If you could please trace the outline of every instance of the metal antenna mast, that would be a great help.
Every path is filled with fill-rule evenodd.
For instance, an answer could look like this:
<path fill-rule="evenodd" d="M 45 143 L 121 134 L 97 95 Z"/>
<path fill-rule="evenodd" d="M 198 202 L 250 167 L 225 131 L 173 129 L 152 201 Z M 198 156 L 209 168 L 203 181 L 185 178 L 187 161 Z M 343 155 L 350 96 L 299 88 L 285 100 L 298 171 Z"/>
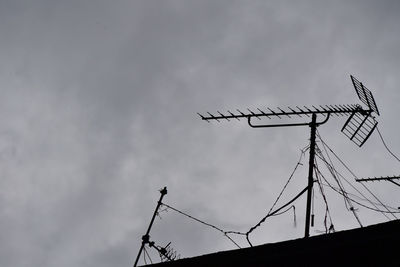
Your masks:
<path fill-rule="evenodd" d="M 150 244 L 153 248 L 154 244 L 155 243 L 150 241 L 150 236 L 149 234 L 153 224 L 156 216 L 161 205 L 162 205 L 162 201 L 163 197 L 167 194 L 167 187 L 164 187 L 160 192 L 161 195 L 154 212 L 148 228 L 145 235 L 142 236 L 142 243 L 138 253 L 137 257 L 133 266 L 134 267 L 136 267 L 140 258 L 142 252 L 146 244 Z"/>
<path fill-rule="evenodd" d="M 342 128 L 342 132 L 351 140 L 360 147 L 366 142 L 376 127 L 377 123 L 372 114 L 374 112 L 379 115 L 379 112 L 372 94 L 364 85 L 351 75 L 351 79 L 359 99 L 368 107 L 364 108 L 359 104 L 341 105 L 332 105 L 305 107 L 297 107 L 293 108 L 289 107 L 284 109 L 280 108 L 275 109 L 267 108 L 265 111 L 259 108 L 255 112 L 248 108 L 246 112 L 238 110 L 234 113 L 228 110 L 226 114 L 217 111 L 218 115 L 214 115 L 209 112 L 205 115 L 198 113 L 202 120 L 209 122 L 214 121 L 220 122 L 222 120 L 230 121 L 230 119 L 235 119 L 239 121 L 242 119 L 246 119 L 250 127 L 255 128 L 281 127 L 298 126 L 308 126 L 311 128 L 310 143 L 309 165 L 307 194 L 306 217 L 305 226 L 305 238 L 309 237 L 310 218 L 312 191 L 314 180 L 313 176 L 314 168 L 316 130 L 316 128 L 328 121 L 331 115 L 341 116 L 346 115 L 350 115 Z M 303 118 L 304 116 L 312 118 L 310 122 L 270 124 L 254 124 L 251 119 L 272 118 L 282 119 L 282 117 L 292 118 L 292 116 Z M 322 121 L 317 121 L 317 115 L 325 117 Z"/>

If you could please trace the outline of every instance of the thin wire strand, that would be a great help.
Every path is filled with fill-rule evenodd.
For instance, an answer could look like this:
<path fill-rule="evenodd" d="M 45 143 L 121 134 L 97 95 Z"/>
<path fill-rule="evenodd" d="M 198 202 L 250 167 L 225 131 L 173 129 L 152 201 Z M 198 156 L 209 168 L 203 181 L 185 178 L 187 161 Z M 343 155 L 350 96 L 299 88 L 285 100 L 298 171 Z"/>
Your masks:
<path fill-rule="evenodd" d="M 318 130 L 317 128 L 317 133 L 318 137 L 321 141 L 324 150 L 326 155 L 327 155 L 329 162 L 326 160 L 321 150 L 319 148 L 319 156 L 323 161 L 335 180 L 343 194 L 346 209 L 351 210 L 353 208 L 347 197 L 348 193 L 344 190 L 344 186 L 338 177 L 340 175 L 334 166 L 333 162 L 327 150 L 325 143 L 323 142 Z"/>
<path fill-rule="evenodd" d="M 383 207 L 388 207 L 388 206 L 380 204 L 375 203 L 366 198 L 362 198 L 356 195 L 349 193 L 346 192 L 346 197 L 353 202 L 368 209 L 375 211 L 380 212 L 385 215 L 385 213 L 400 213 L 400 211 L 392 211 L 382 210 L 377 208 L 377 205 L 381 205 Z M 327 184 L 323 184 L 324 186 L 328 186 L 329 187 L 334 191 L 343 196 L 343 194 L 342 189 L 334 188 L 336 187 L 332 186 L 321 172 L 319 172 L 319 174 L 324 180 Z M 361 200 L 366 201 L 370 203 L 372 203 L 375 208 L 372 208 L 355 200 L 354 199 L 349 197 L 348 195 L 351 195 L 360 199 Z M 389 206 L 390 209 L 397 210 L 394 208 Z M 342 177 L 343 177 L 340 173 L 339 175 Z"/>
<path fill-rule="evenodd" d="M 272 212 L 272 210 L 275 206 L 279 200 L 287 186 L 291 180 L 298 167 L 302 165 L 301 161 L 302 161 L 304 155 L 308 148 L 308 146 L 304 147 L 306 148 L 301 149 L 301 153 L 298 161 L 288 180 L 269 211 L 267 215 L 262 219 L 246 233 L 237 231 L 224 231 L 223 229 L 194 217 L 167 204 L 161 203 L 164 206 L 170 209 L 202 224 L 212 228 L 220 232 L 234 244 L 239 248 L 241 248 L 228 234 L 244 235 L 250 246 L 253 246 L 249 239 L 249 234 L 263 223 L 265 219 L 271 216 L 277 216 L 282 214 L 290 210 L 293 206 L 294 212 L 294 219 L 296 224 L 295 208 L 293 205 L 283 212 L 277 213 L 282 209 L 294 201 L 305 192 L 305 189 L 293 199 L 281 207 Z"/>
<path fill-rule="evenodd" d="M 330 224 L 333 225 L 332 219 L 330 213 L 328 203 L 323 189 L 321 184 L 321 180 L 318 174 L 319 172 L 319 170 L 317 162 L 315 160 L 315 177 L 316 175 L 318 185 L 325 204 L 326 210 L 325 208 L 324 224 L 326 233 L 328 232 L 327 221 L 327 216 L 329 216 Z"/>
<path fill-rule="evenodd" d="M 202 224 L 212 228 L 220 232 L 227 238 L 235 245 L 239 248 L 242 248 L 227 234 L 230 233 L 235 233 L 231 231 L 225 231 L 218 227 L 209 223 L 205 222 L 190 215 L 171 206 L 167 204 L 163 203 L 160 204 L 176 212 L 189 218 Z"/>
<path fill-rule="evenodd" d="M 373 201 L 369 199 L 354 187 L 351 183 L 346 180 L 342 174 L 338 173 L 339 176 L 341 177 L 355 189 L 362 197 L 356 195 L 348 192 L 345 192 L 346 195 L 350 195 L 359 199 L 360 200 L 368 202 L 376 208 L 378 209 L 377 205 L 378 206 L 389 208 L 393 210 L 397 210 L 397 209 L 385 204 L 373 202 Z M 339 190 L 343 190 L 341 187 Z"/>
<path fill-rule="evenodd" d="M 279 208 L 275 210 L 275 211 L 268 214 L 259 221 L 255 226 L 251 227 L 249 231 L 246 234 L 246 238 L 251 247 L 252 245 L 252 244 L 249 239 L 249 234 L 252 232 L 262 224 L 268 217 L 272 216 L 292 203 L 296 200 L 303 194 L 307 191 L 308 187 L 307 185 L 300 193 L 299 193 L 293 198 L 288 202 Z"/>
<path fill-rule="evenodd" d="M 370 204 L 374 206 L 376 211 L 380 211 L 380 209 L 378 209 L 377 204 L 376 204 L 369 199 L 360 191 L 354 186 L 340 173 L 336 170 L 335 169 L 335 173 L 331 172 L 332 176 L 334 177 L 336 181 L 337 181 L 341 180 L 337 178 L 340 177 L 348 184 L 357 192 L 363 197 L 365 201 L 369 202 Z M 350 202 L 351 198 L 349 198 L 348 194 L 349 194 L 344 188 L 344 186 L 339 183 L 338 182 L 340 196 L 341 195 L 343 196 L 345 200 L 346 206 L 350 206 L 350 208 L 346 208 L 350 211 L 353 211 L 353 215 L 354 213 L 354 208 Z M 322 159 L 329 169 L 333 168 L 333 166 L 330 166 L 329 163 L 322 158 Z M 389 220 L 391 219 L 383 212 L 382 215 L 388 219 Z M 383 207 L 387 206 L 382 203 L 380 205 Z M 336 174 L 338 177 L 335 177 Z"/>
<path fill-rule="evenodd" d="M 144 255 L 147 255 L 147 257 L 152 265 L 153 263 L 153 262 L 146 248 L 147 247 L 142 248 L 144 249 Z M 144 258 L 146 266 L 147 265 L 146 258 L 145 256 Z"/>
<path fill-rule="evenodd" d="M 339 161 L 353 176 L 357 181 L 358 178 L 354 173 L 339 157 L 322 139 L 318 132 L 318 136 L 322 143 L 326 145 L 326 146 L 330 151 Z M 379 199 L 376 195 L 372 193 L 372 191 L 367 188 L 362 182 L 361 184 L 362 186 L 384 207 L 385 207 L 390 214 L 396 219 L 397 219 L 397 216 L 391 212 L 389 210 Z M 350 184 L 346 179 L 344 180 L 346 181 Z M 355 188 L 354 186 L 351 187 Z"/>
<path fill-rule="evenodd" d="M 246 237 L 246 239 L 251 247 L 252 246 L 253 246 L 249 238 L 249 234 L 255 230 L 257 228 L 269 217 L 274 215 L 278 211 L 285 207 L 291 203 L 299 197 L 302 193 L 298 195 L 293 199 L 289 202 L 280 208 L 272 212 L 273 208 L 274 208 L 293 177 L 298 167 L 303 165 L 301 162 L 305 153 L 309 148 L 309 146 L 305 146 L 304 148 L 299 151 L 301 151 L 298 162 L 296 164 L 293 170 L 283 188 L 279 194 L 277 198 L 268 212 L 267 215 L 262 218 L 257 224 L 252 227 L 245 233 Z M 239 233 L 242 234 L 244 233 Z"/>
<path fill-rule="evenodd" d="M 370 200 L 348 192 L 346 192 L 347 194 L 348 195 L 359 200 L 359 201 L 363 201 L 371 203 L 373 203 L 373 207 L 382 206 L 381 204 L 373 202 Z M 341 189 L 335 187 L 328 182 L 325 177 L 323 177 L 326 183 L 327 184 L 322 184 L 325 186 L 331 187 L 331 188 L 336 190 L 337 191 L 341 191 Z M 384 205 L 389 208 L 394 212 L 400 213 L 397 208 L 392 207 L 388 205 Z M 323 176 L 321 172 L 320 174 L 322 176 Z M 382 212 L 386 212 L 388 211 L 384 211 Z M 350 198 L 351 200 L 353 199 L 351 198 Z M 382 211 L 381 209 L 380 211 Z"/>
<path fill-rule="evenodd" d="M 398 158 L 388 147 L 380 131 L 378 125 L 376 128 L 382 142 L 386 149 L 396 160 L 400 162 L 399 156 Z"/>
<path fill-rule="evenodd" d="M 331 172 L 332 176 L 338 185 L 340 189 L 343 193 L 345 206 L 348 211 L 349 209 L 348 205 L 351 206 L 351 203 L 348 203 L 348 201 L 346 199 L 347 192 L 344 191 L 344 187 L 341 181 L 337 178 L 338 174 L 337 170 L 334 167 L 332 160 L 329 155 L 329 153 L 328 153 L 324 143 L 322 143 L 324 150 L 328 158 L 329 162 L 330 163 L 328 163 L 319 147 L 317 145 L 317 155 L 325 164 L 330 172 Z M 321 138 L 317 129 L 317 134 L 319 138 L 320 140 Z"/>
<path fill-rule="evenodd" d="M 400 213 L 400 212 L 390 212 L 370 207 L 358 201 L 353 199 L 354 198 L 349 198 L 351 201 L 361 206 L 370 210 L 382 213 Z M 327 183 L 328 184 L 323 184 L 321 185 L 327 186 L 337 193 L 342 195 L 342 192 L 336 188 L 331 185 Z M 327 182 L 325 178 L 324 177 L 325 182 Z"/>
<path fill-rule="evenodd" d="M 143 248 L 143 252 L 144 250 L 143 257 L 143 258 L 145 265 L 147 265 L 146 254 L 146 250 L 144 246 Z"/>
<path fill-rule="evenodd" d="M 301 162 L 304 155 L 307 149 L 308 148 L 305 148 L 301 150 L 300 156 L 298 161 L 289 178 L 284 186 L 281 191 L 277 198 L 271 207 L 267 214 L 270 214 L 273 209 L 279 200 L 294 175 L 299 166 L 302 166 L 303 164 Z"/>
<path fill-rule="evenodd" d="M 290 207 L 283 211 L 278 213 L 276 213 L 270 216 L 278 216 L 283 214 L 287 212 L 292 209 L 296 210 L 295 209 L 295 207 L 296 206 L 292 205 Z"/>
<path fill-rule="evenodd" d="M 348 194 L 345 190 L 345 189 L 340 187 L 340 192 L 341 190 L 342 195 L 345 199 L 345 203 L 347 202 L 350 207 L 348 210 L 352 212 L 353 215 L 357 221 L 360 226 L 360 227 L 364 227 L 363 226 L 359 217 L 357 213 L 356 214 L 356 209 L 354 207 L 351 202 L 351 200 L 348 196 Z M 319 169 L 315 170 L 318 171 L 319 175 L 323 176 Z M 322 186 L 319 184 L 321 192 L 323 192 Z M 320 183 L 319 179 L 318 182 L 319 183 Z M 336 177 L 335 179 L 337 179 Z"/>
<path fill-rule="evenodd" d="M 348 210 L 352 212 L 354 217 L 355 217 L 361 228 L 363 226 L 357 213 L 348 196 L 348 194 L 345 189 L 343 185 L 338 177 L 339 173 L 335 168 L 330 158 L 329 157 L 331 164 L 328 163 L 320 149 L 318 149 L 317 152 L 317 157 L 319 157 L 326 165 L 332 176 L 337 183 L 341 191 L 345 201 L 345 205 L 347 209 Z"/>

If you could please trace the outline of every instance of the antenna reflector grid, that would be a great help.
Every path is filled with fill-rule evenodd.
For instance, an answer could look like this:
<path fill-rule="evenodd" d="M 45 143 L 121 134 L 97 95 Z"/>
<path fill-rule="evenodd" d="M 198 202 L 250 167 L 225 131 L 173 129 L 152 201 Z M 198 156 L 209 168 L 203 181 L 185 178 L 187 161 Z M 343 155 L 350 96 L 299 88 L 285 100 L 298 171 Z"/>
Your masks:
<path fill-rule="evenodd" d="M 375 129 L 378 123 L 373 117 L 368 114 L 364 114 L 359 112 L 354 112 L 348 119 L 342 128 L 342 132 L 353 142 L 360 147 L 365 143 Z"/>
<path fill-rule="evenodd" d="M 380 114 L 373 96 L 371 91 L 367 88 L 359 81 L 354 77 L 355 76 L 350 75 L 351 79 L 357 94 L 360 100 L 369 107 L 369 109 L 380 115 Z"/>

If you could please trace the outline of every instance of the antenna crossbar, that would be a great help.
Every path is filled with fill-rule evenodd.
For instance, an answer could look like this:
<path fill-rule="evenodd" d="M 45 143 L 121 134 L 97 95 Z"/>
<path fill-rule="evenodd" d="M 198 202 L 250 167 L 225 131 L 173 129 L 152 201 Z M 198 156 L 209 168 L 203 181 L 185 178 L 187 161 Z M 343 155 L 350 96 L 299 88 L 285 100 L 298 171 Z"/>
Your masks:
<path fill-rule="evenodd" d="M 334 115 L 340 116 L 353 114 L 355 113 L 370 114 L 372 110 L 364 110 L 360 105 L 354 104 L 350 104 L 346 105 L 329 105 L 321 106 L 317 107 L 313 106 L 310 108 L 305 106 L 301 108 L 296 106 L 297 110 L 289 107 L 285 110 L 279 107 L 275 110 L 268 107 L 266 112 L 258 108 L 256 113 L 250 109 L 246 113 L 241 111 L 237 108 L 237 113 L 233 113 L 229 111 L 225 114 L 217 111 L 218 115 L 215 115 L 209 112 L 206 113 L 209 115 L 203 115 L 198 113 L 202 120 L 209 121 L 215 120 L 219 122 L 221 120 L 226 120 L 235 119 L 239 120 L 242 118 L 246 118 L 246 119 L 254 117 L 260 119 L 260 117 L 265 117 L 269 118 L 274 117 L 281 119 L 282 117 L 299 116 L 299 117 L 306 116 L 308 117 L 313 114 L 321 114 L 325 116 Z"/>
<path fill-rule="evenodd" d="M 357 182 L 363 182 L 384 181 L 388 181 L 400 187 L 400 183 L 393 181 L 399 179 L 400 179 L 400 176 L 389 176 L 385 177 L 376 177 L 370 178 L 356 179 Z"/>
<path fill-rule="evenodd" d="M 388 176 L 386 177 L 376 177 L 368 178 L 356 179 L 357 182 L 363 182 L 378 181 L 382 181 L 384 180 L 389 181 L 393 180 L 400 179 L 400 176 Z"/>

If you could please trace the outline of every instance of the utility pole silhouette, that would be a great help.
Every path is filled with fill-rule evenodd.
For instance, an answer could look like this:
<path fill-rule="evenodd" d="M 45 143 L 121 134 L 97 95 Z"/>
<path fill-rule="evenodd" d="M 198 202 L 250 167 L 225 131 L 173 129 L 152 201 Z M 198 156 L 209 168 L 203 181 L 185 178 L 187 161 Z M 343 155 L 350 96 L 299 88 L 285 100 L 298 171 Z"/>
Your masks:
<path fill-rule="evenodd" d="M 308 182 L 307 199 L 306 212 L 305 233 L 304 237 L 309 237 L 310 219 L 311 207 L 312 195 L 312 191 L 314 179 L 313 177 L 314 169 L 315 149 L 316 129 L 317 125 L 316 120 L 317 115 L 313 113 L 312 117 L 312 121 L 310 123 L 311 131 L 309 155 L 309 165 Z"/>

